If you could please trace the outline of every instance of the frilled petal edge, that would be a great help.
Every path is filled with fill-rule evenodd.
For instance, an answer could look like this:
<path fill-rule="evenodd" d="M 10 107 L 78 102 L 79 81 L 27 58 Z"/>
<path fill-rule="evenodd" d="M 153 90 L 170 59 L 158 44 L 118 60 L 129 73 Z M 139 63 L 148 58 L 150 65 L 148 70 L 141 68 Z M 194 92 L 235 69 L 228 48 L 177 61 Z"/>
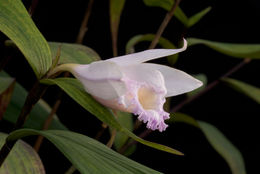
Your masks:
<path fill-rule="evenodd" d="M 186 50 L 187 46 L 187 42 L 184 38 L 184 44 L 182 48 L 178 49 L 154 49 L 140 52 L 118 57 L 113 58 L 106 60 L 109 61 L 114 62 L 121 66 L 127 66 L 135 64 L 139 64 L 147 61 L 163 57 L 171 55 L 176 54 L 185 50 Z"/>

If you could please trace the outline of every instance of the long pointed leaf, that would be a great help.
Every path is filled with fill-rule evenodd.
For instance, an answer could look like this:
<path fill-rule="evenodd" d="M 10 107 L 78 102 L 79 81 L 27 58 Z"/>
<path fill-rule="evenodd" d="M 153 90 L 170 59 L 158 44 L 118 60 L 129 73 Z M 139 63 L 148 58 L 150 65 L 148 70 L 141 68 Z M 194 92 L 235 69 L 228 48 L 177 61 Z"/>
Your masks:
<path fill-rule="evenodd" d="M 217 128 L 210 124 L 205 122 L 196 120 L 193 118 L 185 114 L 181 113 L 176 113 L 171 116 L 171 120 L 168 122 L 180 122 L 188 124 L 192 126 L 194 126 L 200 129 L 206 137 L 208 141 L 211 145 L 225 160 L 228 164 L 232 172 L 232 174 L 246 174 L 246 171 L 244 162 L 242 154 L 240 152 Z"/>
<path fill-rule="evenodd" d="M 21 140 L 19 140 L 15 145 L 0 169 L 0 174 L 45 174 L 45 171 L 42 163 L 38 155 L 31 146 Z M 7 134 L 1 133 L 0 134 L 0 148 L 4 144 Z"/>
<path fill-rule="evenodd" d="M 211 7 L 208 7 L 203 10 L 190 17 L 188 20 L 188 27 L 191 27 L 200 21 L 211 9 Z"/>
<path fill-rule="evenodd" d="M 50 49 L 46 41 L 33 22 L 28 13 L 26 9 L 20 0 L 0 0 L 0 30 L 12 40 L 22 52 L 32 68 L 38 78 L 41 78 L 49 69 L 52 63 L 52 61 Z"/>
<path fill-rule="evenodd" d="M 248 84 L 241 81 L 229 78 L 223 78 L 225 79 L 221 79 L 231 87 L 237 91 L 249 97 L 254 100 L 258 103 L 260 104 L 260 88 L 258 88 L 254 86 Z"/>
<path fill-rule="evenodd" d="M 188 38 L 187 41 L 190 47 L 191 46 L 199 44 L 202 44 L 215 50 L 219 52 L 230 56 L 239 58 L 243 58 L 260 59 L 260 44 L 244 44 L 226 43 L 218 42 L 206 40 L 195 38 Z"/>
<path fill-rule="evenodd" d="M 77 133 L 66 131 L 48 130 L 50 131 L 39 131 L 28 129 L 23 129 L 14 132 L 9 135 L 8 140 L 12 140 L 24 137 L 30 135 L 42 135 L 54 144 L 71 162 L 81 173 L 105 173 L 122 174 L 120 173 L 129 174 L 156 174 L 160 173 L 125 157 L 115 152 L 106 146 L 95 140 L 86 136 Z"/>
<path fill-rule="evenodd" d="M 209 142 L 212 146 L 226 161 L 228 163 L 233 174 L 246 174 L 245 166 L 243 158 L 241 153 L 240 152 L 218 129 L 212 125 L 208 123 L 200 121 L 198 121 L 199 124 L 202 131 L 207 138 Z"/>

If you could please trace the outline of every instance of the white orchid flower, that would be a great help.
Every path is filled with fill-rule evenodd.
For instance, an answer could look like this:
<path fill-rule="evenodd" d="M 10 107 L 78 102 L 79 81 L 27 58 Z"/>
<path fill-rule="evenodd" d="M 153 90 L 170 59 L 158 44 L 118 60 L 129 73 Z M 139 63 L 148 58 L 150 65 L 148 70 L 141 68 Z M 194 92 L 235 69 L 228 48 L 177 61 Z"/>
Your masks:
<path fill-rule="evenodd" d="M 165 98 L 185 93 L 195 89 L 201 86 L 202 82 L 196 79 L 182 71 L 163 65 L 148 63 L 142 63 L 147 61 L 175 54 L 185 50 L 187 46 L 186 40 L 184 40 L 184 46 L 180 49 L 155 49 L 117 57 L 84 65 L 74 64 L 64 64 L 57 67 L 55 71 L 65 70 L 69 71 L 83 84 L 86 91 L 102 104 L 113 109 L 132 113 L 139 116 L 137 118 L 147 124 L 147 128 L 154 130 L 164 131 L 169 126 L 165 124 L 164 120 L 169 119 L 169 113 L 164 111 L 163 106 L 165 102 Z"/>

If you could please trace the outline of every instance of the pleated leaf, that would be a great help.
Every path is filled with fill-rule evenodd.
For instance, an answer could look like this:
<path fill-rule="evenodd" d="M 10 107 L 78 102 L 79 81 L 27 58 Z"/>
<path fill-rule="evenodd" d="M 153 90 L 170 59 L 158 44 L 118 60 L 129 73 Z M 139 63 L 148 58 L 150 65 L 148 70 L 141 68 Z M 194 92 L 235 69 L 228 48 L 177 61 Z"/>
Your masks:
<path fill-rule="evenodd" d="M 4 115 L 4 119 L 12 123 L 15 123 L 23 106 L 28 93 L 19 83 L 15 83 L 14 89 L 10 103 L 8 106 Z M 34 107 L 30 114 L 30 115 L 24 126 L 24 127 L 36 129 L 41 129 L 51 110 L 50 106 L 43 100 L 41 99 Z M 50 129 L 59 129 L 66 130 L 67 128 L 59 121 L 57 116 L 55 116 L 50 126 Z M 0 77 L 6 77 L 10 76 L 7 73 L 1 72 L 0 73 Z"/>
<path fill-rule="evenodd" d="M 134 134 L 126 128 L 121 125 L 116 119 L 112 112 L 108 109 L 102 105 L 100 104 L 87 93 L 80 82 L 76 79 L 70 78 L 59 78 L 55 79 L 47 79 L 40 81 L 43 83 L 51 85 L 55 84 L 59 86 L 62 89 L 74 100 L 84 108 L 103 122 L 114 128 L 118 131 L 121 131 L 130 137 L 139 142 L 143 144 L 154 148 L 160 150 L 174 154 L 181 155 L 182 155 L 182 153 L 176 150 L 166 146 L 144 140 Z"/>
<path fill-rule="evenodd" d="M 43 131 L 39 131 L 28 129 L 23 129 L 11 133 L 8 139 L 12 140 L 24 137 L 30 135 L 42 135 L 55 145 L 70 161 L 79 171 L 80 173 L 85 174 L 91 173 L 100 174 L 108 173 L 119 174 L 154 174 L 161 173 L 156 171 L 127 158 L 124 156 L 117 153 L 106 146 L 95 140 L 86 136 L 76 133 L 68 131 L 59 131 L 55 130 Z"/>
<path fill-rule="evenodd" d="M 0 174 L 45 174 L 44 166 L 43 165 L 38 155 L 31 146 L 21 140 L 19 140 L 15 145 L 0 169 Z M 7 134 L 1 133 L 0 134 L 0 148 L 4 144 Z"/>
<path fill-rule="evenodd" d="M 48 42 L 49 45 L 51 50 L 52 55 L 53 59 L 56 55 L 59 47 L 61 48 L 59 63 L 60 64 L 68 63 L 87 64 L 91 63 L 91 62 L 100 60 L 100 58 L 98 54 L 92 49 L 86 46 L 78 44 L 66 43 L 52 42 Z"/>
<path fill-rule="evenodd" d="M 225 79 L 221 79 L 231 87 L 237 91 L 249 97 L 254 100 L 258 103 L 260 104 L 260 88 L 258 88 L 254 86 L 253 86 L 241 81 L 229 78 L 223 78 Z"/>
<path fill-rule="evenodd" d="M 244 58 L 259 59 L 260 57 L 260 44 L 245 44 L 229 43 L 225 43 L 212 41 L 195 38 L 189 38 L 187 39 L 189 46 L 197 45 L 198 44 L 202 44 L 219 52 L 229 56 L 240 58 Z"/>
<path fill-rule="evenodd" d="M 116 113 L 116 117 L 119 123 L 123 126 L 127 128 L 128 130 L 133 131 L 133 118 L 132 114 L 118 111 Z M 118 150 L 125 144 L 128 139 L 128 136 L 125 134 L 121 132 L 117 132 L 116 135 L 115 139 L 114 144 L 115 149 Z"/>
<path fill-rule="evenodd" d="M 14 42 L 24 55 L 27 60 L 38 78 L 41 78 L 49 69 L 52 63 L 52 61 L 50 49 L 46 41 L 33 22 L 28 13 L 26 9 L 20 0 L 0 0 L 0 31 L 2 32 L 7 36 Z"/>

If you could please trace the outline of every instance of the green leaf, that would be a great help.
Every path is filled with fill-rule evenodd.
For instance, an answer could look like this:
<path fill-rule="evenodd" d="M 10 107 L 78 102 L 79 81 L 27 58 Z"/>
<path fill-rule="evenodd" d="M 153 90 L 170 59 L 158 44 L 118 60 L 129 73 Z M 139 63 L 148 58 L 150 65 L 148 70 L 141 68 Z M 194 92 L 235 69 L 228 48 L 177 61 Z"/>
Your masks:
<path fill-rule="evenodd" d="M 207 84 L 207 76 L 204 74 L 196 74 L 198 75 L 193 75 L 193 77 L 203 82 L 203 85 L 197 89 L 194 90 L 188 93 L 187 92 L 188 97 L 191 97 L 197 94 L 203 90 L 204 90 Z"/>
<path fill-rule="evenodd" d="M 147 41 L 152 42 L 155 36 L 154 34 L 146 34 L 144 35 L 137 35 L 131 38 L 127 43 L 126 48 L 126 52 L 127 54 L 136 52 L 135 51 L 135 48 L 134 50 L 135 45 L 141 42 Z M 158 44 L 164 48 L 169 49 L 176 49 L 176 46 L 173 44 L 168 40 L 162 37 L 160 37 Z M 178 58 L 178 54 L 174 54 L 176 55 L 168 56 L 168 62 L 172 65 L 173 65 L 177 62 Z"/>
<path fill-rule="evenodd" d="M 228 163 L 233 174 L 246 174 L 246 171 L 244 161 L 242 155 L 238 149 L 220 132 L 217 128 L 210 124 L 202 121 L 198 121 L 199 124 L 202 131 L 208 140 L 211 145 L 226 161 Z"/>
<path fill-rule="evenodd" d="M 125 127 L 132 132 L 133 130 L 133 118 L 132 114 L 118 111 L 117 110 L 116 115 L 118 117 L 116 117 L 118 121 L 121 125 Z M 116 150 L 118 150 L 125 144 L 128 139 L 128 136 L 125 134 L 121 132 L 117 132 L 116 135 L 114 142 L 114 146 Z"/>
<path fill-rule="evenodd" d="M 143 144 L 154 148 L 160 150 L 174 154 L 181 155 L 182 155 L 182 153 L 176 150 L 166 146 L 151 142 L 142 139 L 138 137 L 130 131 L 124 127 L 117 121 L 115 117 L 111 111 L 100 104 L 87 93 L 80 82 L 76 79 L 70 78 L 59 78 L 55 79 L 45 79 L 40 82 L 51 85 L 55 84 L 59 86 L 62 89 L 73 99 L 84 108 L 92 114 L 96 116 L 98 119 L 107 124 L 111 127 L 115 128 L 117 131 L 121 131 L 128 135 L 130 137 L 139 142 Z"/>
<path fill-rule="evenodd" d="M 196 120 L 190 116 L 182 113 L 176 112 L 178 113 L 171 113 L 170 115 L 170 119 L 165 121 L 170 124 L 171 123 L 179 122 L 188 124 L 195 127 L 199 128 L 199 126 Z"/>
<path fill-rule="evenodd" d="M 43 165 L 38 155 L 31 146 L 21 140 L 19 140 L 15 145 L 3 164 L 3 165 L 0 169 L 0 173 L 3 174 L 45 174 L 44 166 Z M 1 133 L 0 134 L 0 148 L 4 144 L 7 134 Z"/>
<path fill-rule="evenodd" d="M 243 158 L 239 150 L 221 133 L 217 128 L 210 124 L 202 121 L 197 121 L 193 118 L 185 114 L 181 113 L 174 113 L 176 114 L 171 114 L 171 118 L 168 122 L 179 122 L 186 123 L 192 126 L 194 126 L 200 129 L 203 133 L 211 145 L 225 160 L 228 164 L 232 172 L 232 174 L 246 174 L 245 166 Z"/>
<path fill-rule="evenodd" d="M 79 171 L 81 173 L 108 173 L 119 174 L 123 173 L 130 174 L 136 173 L 137 174 L 144 174 L 161 173 L 142 165 L 119 154 L 97 141 L 93 139 L 83 135 L 77 133 L 66 131 L 48 130 L 50 131 L 39 131 L 28 129 L 24 129 L 13 132 L 9 135 L 8 140 L 12 140 L 24 137 L 30 135 L 36 135 L 40 134 L 46 138 L 56 146 L 71 162 Z"/>
<path fill-rule="evenodd" d="M 109 5 L 110 11 L 110 24 L 112 39 L 113 44 L 117 49 L 117 44 L 118 30 L 120 21 L 120 17 L 123 9 L 124 8 L 125 0 L 110 0 L 110 7 Z M 115 55 L 117 54 L 117 50 L 113 50 Z"/>
<path fill-rule="evenodd" d="M 203 10 L 192 16 L 188 19 L 188 26 L 186 27 L 190 28 L 191 27 L 200 21 L 211 9 L 211 7 L 208 7 Z"/>
<path fill-rule="evenodd" d="M 126 128 L 130 131 L 133 132 L 134 127 L 133 118 L 132 114 L 130 113 L 123 112 L 117 111 L 116 114 L 115 114 L 118 121 L 122 126 Z M 130 137 L 126 134 L 122 132 L 117 132 L 115 137 L 114 144 L 115 149 L 118 151 L 128 142 L 129 138 Z M 123 155 L 128 156 L 129 156 L 134 153 L 136 149 L 136 145 L 135 145 L 128 147 L 128 148 L 124 153 Z M 112 133 L 112 129 L 110 129 L 111 134 Z"/>
<path fill-rule="evenodd" d="M 100 58 L 98 54 L 92 49 L 86 46 L 78 44 L 64 43 L 52 42 L 48 42 L 52 53 L 52 55 L 53 59 L 56 55 L 58 50 L 59 45 L 61 48 L 59 64 L 70 63 L 84 64 L 88 64 L 94 61 L 96 61 L 100 60 Z"/>
<path fill-rule="evenodd" d="M 192 46 L 198 44 L 202 44 L 215 50 L 226 55 L 239 58 L 244 58 L 259 59 L 260 57 L 260 44 L 244 44 L 226 43 L 218 42 L 206 40 L 195 38 L 189 38 L 187 39 L 189 46 Z"/>
<path fill-rule="evenodd" d="M 0 120 L 2 119 L 5 112 L 11 100 L 11 97 L 13 92 L 15 81 L 13 78 L 7 77 L 0 77 L 0 83 L 1 81 L 0 86 Z"/>
<path fill-rule="evenodd" d="M 231 87 L 241 93 L 249 97 L 254 100 L 258 103 L 260 104 L 260 88 L 258 88 L 254 86 L 248 84 L 241 81 L 229 78 L 223 78 L 222 80 L 226 83 Z"/>
<path fill-rule="evenodd" d="M 24 55 L 27 60 L 38 78 L 41 78 L 49 69 L 52 63 L 51 53 L 48 45 L 46 41 L 35 25 L 27 12 L 26 8 L 25 8 L 20 0 L 0 0 L 0 30 L 6 35 L 14 42 Z"/>
<path fill-rule="evenodd" d="M 175 1 L 173 0 L 144 0 L 142 1 L 146 4 L 145 5 L 153 7 L 160 7 L 168 11 L 170 11 Z M 175 12 L 174 15 L 176 18 L 186 26 L 188 26 L 188 19 L 184 12 L 182 11 L 180 7 L 177 7 Z"/>
<path fill-rule="evenodd" d="M 28 93 L 19 83 L 16 83 L 14 89 L 11 100 L 10 104 L 8 106 L 6 111 L 4 115 L 4 119 L 12 123 L 15 123 L 23 106 Z M 41 99 L 34 107 L 30 114 L 30 115 L 24 126 L 24 127 L 36 129 L 41 129 L 51 110 L 50 106 L 43 100 Z M 55 116 L 54 119 L 51 124 L 49 129 L 61 129 L 66 130 L 67 128 L 59 121 L 57 116 Z M 10 76 L 7 73 L 1 72 L 0 73 L 0 77 L 6 77 Z"/>

